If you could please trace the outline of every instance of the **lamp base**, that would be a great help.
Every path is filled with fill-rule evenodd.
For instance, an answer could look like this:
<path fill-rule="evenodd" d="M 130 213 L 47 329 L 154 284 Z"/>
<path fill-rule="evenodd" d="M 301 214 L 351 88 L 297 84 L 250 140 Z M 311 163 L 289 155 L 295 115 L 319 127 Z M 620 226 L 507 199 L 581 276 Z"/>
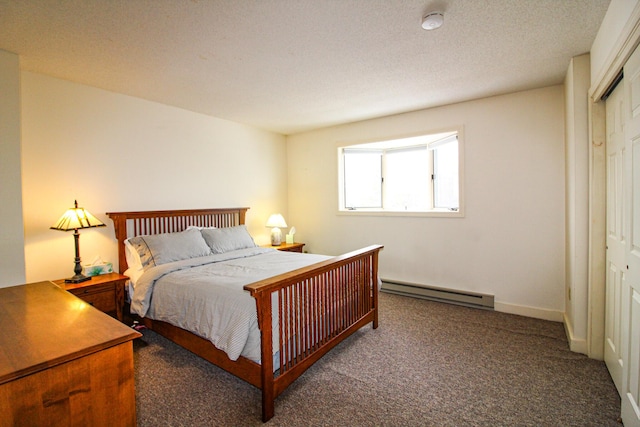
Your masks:
<path fill-rule="evenodd" d="M 275 226 L 272 230 L 271 235 L 271 245 L 274 246 L 280 246 L 281 244 L 282 234 L 280 229 L 276 227 Z"/>
<path fill-rule="evenodd" d="M 91 280 L 91 277 L 89 276 L 85 276 L 81 274 L 77 274 L 72 277 L 67 279 L 65 279 L 65 283 L 80 283 L 86 281 Z"/>

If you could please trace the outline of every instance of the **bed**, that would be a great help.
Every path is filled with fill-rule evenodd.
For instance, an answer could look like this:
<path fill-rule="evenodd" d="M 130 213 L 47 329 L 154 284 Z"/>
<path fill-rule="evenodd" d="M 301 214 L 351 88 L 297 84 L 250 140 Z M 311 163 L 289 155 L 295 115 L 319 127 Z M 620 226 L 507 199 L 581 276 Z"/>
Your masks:
<path fill-rule="evenodd" d="M 246 242 L 245 219 L 248 208 L 210 209 L 106 213 L 113 220 L 118 247 L 119 271 L 133 276 L 127 260 L 133 263 L 131 251 L 143 256 L 134 262 L 149 262 L 136 277 L 132 309 L 143 316 L 144 323 L 149 328 L 261 390 L 262 396 L 262 419 L 265 423 L 274 416 L 276 398 L 297 378 L 326 353 L 357 330 L 370 323 L 374 329 L 378 327 L 378 255 L 383 246 L 373 245 L 336 257 L 324 257 L 289 253 L 235 242 Z M 251 313 L 243 315 L 245 320 L 235 322 L 244 333 L 245 324 L 255 323 L 255 329 L 248 332 L 248 342 L 239 353 L 237 345 L 225 345 L 236 338 L 221 339 L 218 332 L 204 333 L 209 325 L 201 327 L 198 322 L 177 320 L 170 310 L 175 310 L 201 318 L 200 310 L 204 297 L 191 295 L 191 286 L 196 291 L 235 285 L 234 303 L 220 302 L 217 295 L 211 296 L 212 305 L 251 307 Z M 196 236 L 198 231 L 211 251 L 203 256 L 195 256 L 175 261 L 171 257 L 171 250 L 167 250 L 169 262 L 154 264 L 165 254 L 147 257 L 137 244 L 151 242 L 174 237 L 184 238 Z M 222 236 L 241 236 L 225 247 L 227 241 L 213 239 Z M 204 284 L 204 280 L 222 282 L 215 287 Z M 163 297 L 161 289 L 174 289 Z M 167 307 L 159 308 L 163 299 L 168 302 Z M 178 282 L 179 286 L 169 285 L 170 281 Z M 252 270 L 243 278 L 244 270 Z"/>

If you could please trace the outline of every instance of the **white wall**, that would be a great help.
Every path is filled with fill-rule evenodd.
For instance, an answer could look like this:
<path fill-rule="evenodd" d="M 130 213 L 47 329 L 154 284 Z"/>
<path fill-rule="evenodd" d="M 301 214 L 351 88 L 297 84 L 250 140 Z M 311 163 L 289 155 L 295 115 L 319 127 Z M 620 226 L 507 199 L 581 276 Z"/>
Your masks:
<path fill-rule="evenodd" d="M 232 122 L 25 71 L 22 75 L 22 159 L 26 272 L 27 281 L 64 278 L 73 274 L 73 234 L 48 229 L 75 200 L 105 223 L 108 227 L 81 231 L 80 248 L 83 262 L 90 262 L 96 255 L 117 265 L 117 251 L 112 222 L 104 213 L 109 212 L 138 210 L 248 206 L 247 223 L 258 244 L 269 243 L 269 231 L 264 225 L 270 213 L 278 211 L 287 214 L 286 142 L 284 136 Z"/>
<path fill-rule="evenodd" d="M 385 278 L 470 291 L 494 294 L 498 310 L 561 321 L 564 310 L 565 253 L 564 220 L 565 216 L 563 86 L 554 86 L 340 126 L 289 136 L 287 142 L 289 173 L 289 225 L 295 225 L 298 231 L 297 240 L 305 242 L 310 252 L 336 254 L 374 243 L 385 244 L 380 261 L 380 275 Z M 350 142 L 392 138 L 418 132 L 429 132 L 452 126 L 463 127 L 465 150 L 465 218 L 350 216 L 337 214 L 337 147 Z"/>
<path fill-rule="evenodd" d="M 589 200 L 589 156 L 588 91 L 590 84 L 590 56 L 586 54 L 571 59 L 565 80 L 565 118 L 566 204 L 566 287 L 565 324 L 571 350 L 587 354 L 588 290 Z"/>
<path fill-rule="evenodd" d="M 0 50 L 0 202 L 0 287 L 12 286 L 24 283 L 25 279 L 24 239 L 23 234 L 21 183 L 20 138 L 20 75 L 18 55 Z"/>

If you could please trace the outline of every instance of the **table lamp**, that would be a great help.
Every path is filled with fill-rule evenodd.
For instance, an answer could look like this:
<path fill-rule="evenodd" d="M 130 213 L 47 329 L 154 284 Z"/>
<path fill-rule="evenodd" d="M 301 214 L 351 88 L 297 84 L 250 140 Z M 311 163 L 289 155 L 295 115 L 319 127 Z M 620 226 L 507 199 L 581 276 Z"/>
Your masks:
<path fill-rule="evenodd" d="M 77 201 L 74 201 L 75 206 L 69 209 L 65 212 L 51 229 L 63 231 L 67 231 L 74 230 L 75 252 L 75 259 L 74 276 L 64 281 L 67 283 L 81 283 L 92 278 L 82 274 L 82 269 L 80 261 L 79 246 L 79 236 L 78 229 L 101 227 L 106 226 L 82 207 L 78 207 Z"/>
<path fill-rule="evenodd" d="M 266 227 L 272 227 L 271 234 L 271 246 L 279 246 L 281 243 L 282 236 L 280 228 L 284 228 L 288 226 L 287 225 L 283 217 L 280 213 L 276 213 L 271 215 L 266 223 Z"/>

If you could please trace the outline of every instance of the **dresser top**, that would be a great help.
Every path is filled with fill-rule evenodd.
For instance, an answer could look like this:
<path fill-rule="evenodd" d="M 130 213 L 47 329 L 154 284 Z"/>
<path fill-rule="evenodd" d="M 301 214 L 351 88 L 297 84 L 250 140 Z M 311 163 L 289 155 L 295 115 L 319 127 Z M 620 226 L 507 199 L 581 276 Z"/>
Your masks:
<path fill-rule="evenodd" d="M 141 336 L 138 332 L 103 313 L 51 282 L 40 282 L 0 289 L 0 384 L 125 342 Z"/>

